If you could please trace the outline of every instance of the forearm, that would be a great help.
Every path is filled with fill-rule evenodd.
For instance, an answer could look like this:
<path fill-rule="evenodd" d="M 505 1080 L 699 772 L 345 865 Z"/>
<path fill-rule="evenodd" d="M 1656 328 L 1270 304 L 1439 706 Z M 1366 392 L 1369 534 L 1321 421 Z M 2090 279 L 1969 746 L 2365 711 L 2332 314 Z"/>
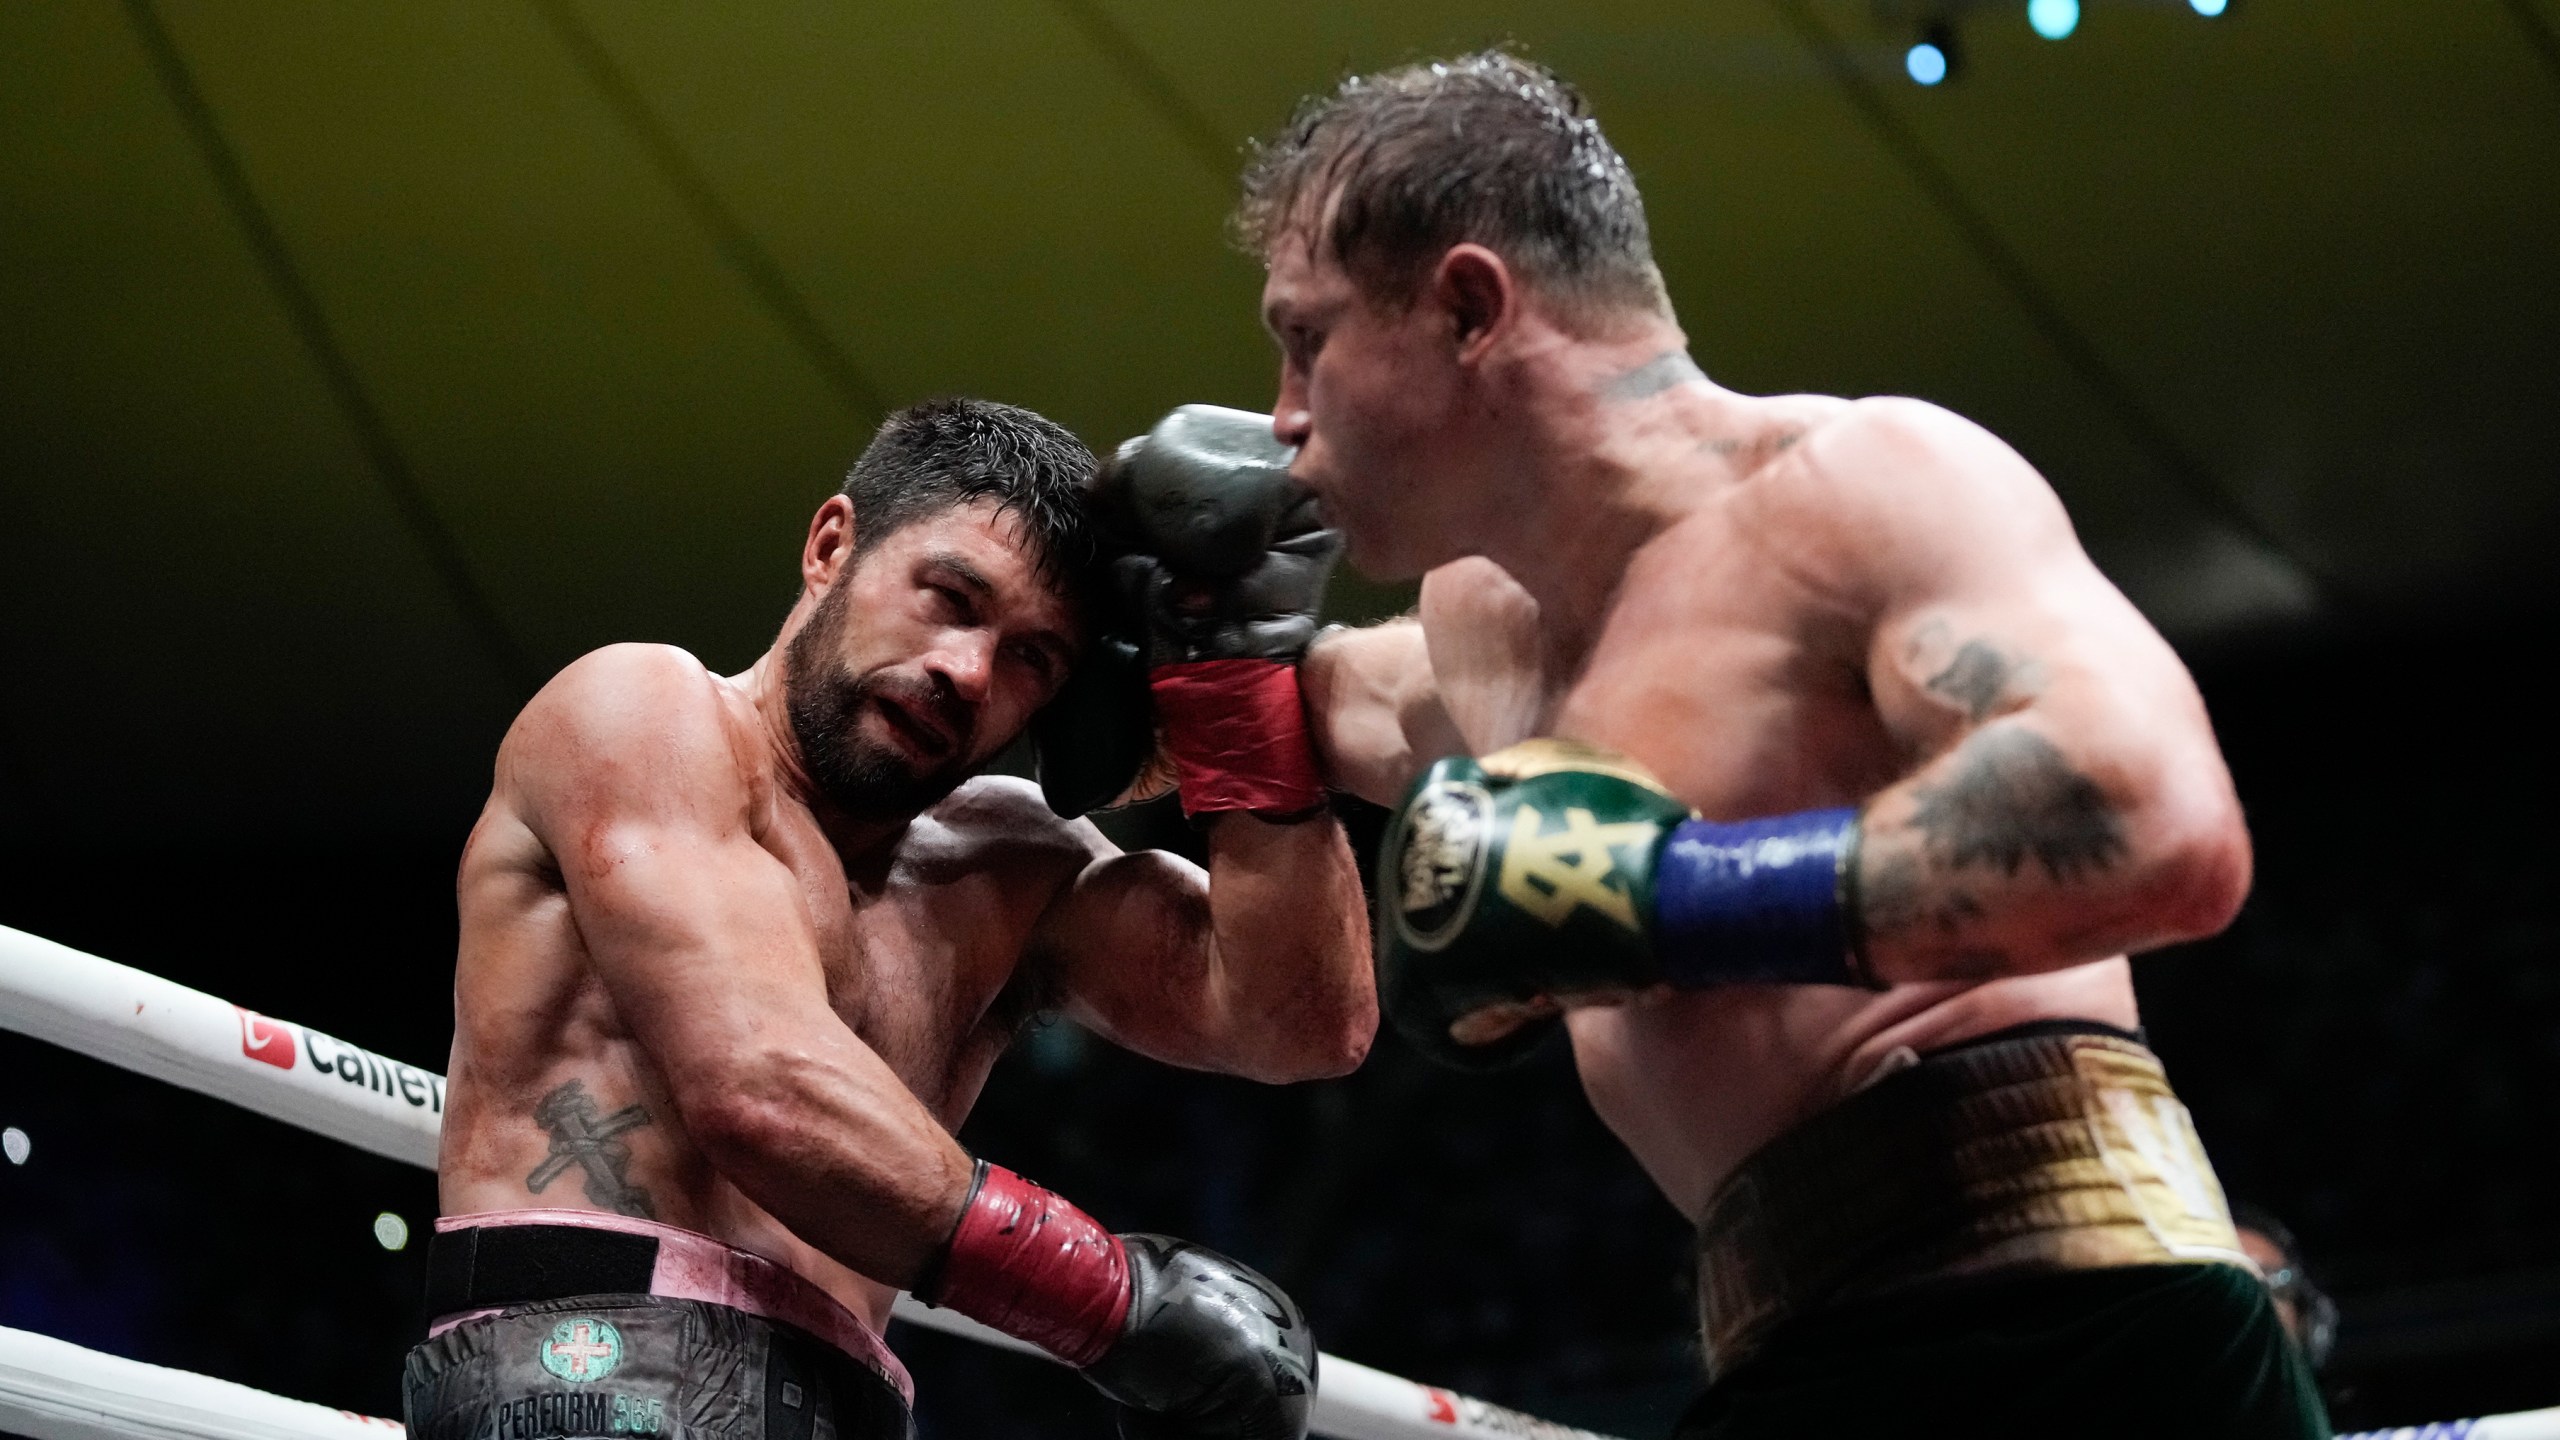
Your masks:
<path fill-rule="evenodd" d="M 1231 1069 L 1276 1082 L 1340 1074 L 1358 1066 L 1374 1034 L 1377 1016 L 1364 901 L 1354 858 L 1338 823 L 1328 816 L 1284 825 L 1239 813 L 1215 820 L 1210 832 L 1209 939 L 1204 1005 L 1233 1049 Z"/>
<path fill-rule="evenodd" d="M 1862 812 L 1853 886 L 1846 886 L 1866 960 L 1883 983 L 1977 978 L 2053 970 L 2213 933 L 2227 923 L 2248 886 L 2247 838 L 2213 756 L 2194 757 L 2182 768 L 2136 744 L 2105 745 L 2053 735 L 2026 718 L 1987 724 L 1921 770 L 1872 797 Z M 2210 771 L 2211 783 L 2178 783 L 2179 771 Z"/>
<path fill-rule="evenodd" d="M 865 1276 L 903 1288 L 913 1285 L 949 1237 L 970 1183 L 972 1161 L 942 1125 L 877 1055 L 850 1037 L 807 1037 L 732 1056 L 678 1093 L 687 1129 L 722 1175 L 804 1241 Z"/>

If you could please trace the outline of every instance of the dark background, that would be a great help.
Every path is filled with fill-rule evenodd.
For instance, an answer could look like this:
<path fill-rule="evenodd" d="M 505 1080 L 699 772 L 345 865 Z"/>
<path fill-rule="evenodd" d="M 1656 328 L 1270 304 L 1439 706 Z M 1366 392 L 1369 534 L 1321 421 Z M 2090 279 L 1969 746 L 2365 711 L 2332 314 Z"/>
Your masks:
<path fill-rule="evenodd" d="M 2531 668 L 2548 622 L 2512 608 L 2244 643 L 2196 658 L 2259 843 L 2259 886 L 2230 933 L 2138 962 L 2145 1017 L 2231 1188 L 2294 1224 L 2346 1315 L 2336 1381 L 2341 1424 L 2401 1423 L 2549 1404 L 2560 1325 L 2560 1188 L 2550 1130 L 2560 1087 L 2560 921 L 2549 908 L 2555 790 Z M 1305 1302 L 1333 1353 L 1557 1417 L 1658 1434 L 1690 1387 L 1695 1355 L 1681 1273 L 1686 1230 L 1592 1117 L 1560 1052 L 1490 1080 L 1437 1071 L 1388 1034 L 1355 1076 L 1283 1090 L 1166 1070 L 1053 1026 L 1006 1059 L 963 1137 L 974 1149 L 1066 1191 L 1111 1225 L 1191 1235 L 1263 1267 Z M 369 1231 L 384 1208 L 420 1224 L 434 1212 L 427 1175 L 34 1042 L 0 1035 L 0 1120 L 33 1136 L 30 1163 L 0 1170 L 0 1323 L 371 1413 L 396 1413 L 396 1361 L 415 1332 L 419 1250 L 386 1255 Z M 450 854 L 356 847 L 284 855 L 150 849 L 23 857 L 0 875 L 0 919 L 439 1069 L 449 1035 Z M 1103 1435 L 1103 1410 L 1065 1373 L 900 1327 L 928 1435 Z"/>
<path fill-rule="evenodd" d="M 770 639 L 807 513 L 888 406 L 951 391 L 1028 403 L 1106 446 L 1182 400 L 1267 405 L 1272 359 L 1252 321 L 1257 268 L 1220 241 L 1242 143 L 1334 76 L 1509 38 L 1583 85 L 1645 188 L 1656 248 L 1702 366 L 1740 391 L 1918 394 L 1983 421 L 2052 479 L 2091 553 L 2197 668 L 2258 837 L 2258 891 L 2227 936 L 2140 963 L 2145 1013 L 2232 1190 L 2290 1219 L 2345 1307 L 2338 1418 L 2377 1425 L 2560 1402 L 2560 1222 L 2550 1134 L 2560 1043 L 2544 679 L 2560 604 L 2560 0 L 2241 0 L 2210 22 L 2175 0 L 2089 0 L 2070 40 L 2038 40 L 2019 0 L 1306 0 L 1264 8 L 1156 0 L 985 0 L 965 7 L 793 0 L 722 9 L 654 0 L 348 7 L 333 0 L 63 0 L 0 9 L 0 920 L 439 1069 L 448 1039 L 453 862 L 505 723 L 545 674 L 610 640 L 666 640 L 734 670 Z M 1281 1091 L 1161 1071 L 1053 1027 L 1005 1062 L 964 1138 L 1122 1225 L 1189 1233 L 1267 1268 L 1307 1301 L 1335 1353 L 1568 1419 L 1656 1434 L 1691 1383 L 1681 1227 L 1589 1115 L 1559 1054 L 1495 1081 L 1436 1073 L 1388 1036 L 1355 1077 Z M 0 1169 L 0 1323 L 380 1414 L 415 1316 L 418 1254 L 375 1245 L 374 1214 L 432 1215 L 427 1176 L 17 1037 L 0 1034 L 0 1121 L 33 1137 L 29 1163 Z M 902 1335 L 935 1435 L 1102 1433 L 1073 1378 L 929 1336 Z M 1925 91 L 1901 77 L 1904 48 L 1941 21 L 1957 38 L 1956 78 Z M 1334 614 L 1373 617 L 1406 597 L 1342 578 Z"/>

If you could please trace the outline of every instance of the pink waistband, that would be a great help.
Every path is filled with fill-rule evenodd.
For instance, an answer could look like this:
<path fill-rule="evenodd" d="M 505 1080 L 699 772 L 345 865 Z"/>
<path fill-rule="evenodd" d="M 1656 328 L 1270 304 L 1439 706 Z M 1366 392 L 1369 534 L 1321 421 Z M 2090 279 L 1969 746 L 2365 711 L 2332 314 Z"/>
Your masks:
<path fill-rule="evenodd" d="M 597 1211 L 561 1209 L 527 1209 L 440 1217 L 434 1226 L 438 1232 L 526 1225 L 563 1225 L 648 1236 L 659 1242 L 649 1294 L 718 1304 L 801 1329 L 883 1375 L 912 1408 L 912 1381 L 903 1365 L 867 1322 L 810 1280 L 769 1259 L 679 1227 Z M 494 1310 L 477 1310 L 434 1320 L 431 1336 Z"/>

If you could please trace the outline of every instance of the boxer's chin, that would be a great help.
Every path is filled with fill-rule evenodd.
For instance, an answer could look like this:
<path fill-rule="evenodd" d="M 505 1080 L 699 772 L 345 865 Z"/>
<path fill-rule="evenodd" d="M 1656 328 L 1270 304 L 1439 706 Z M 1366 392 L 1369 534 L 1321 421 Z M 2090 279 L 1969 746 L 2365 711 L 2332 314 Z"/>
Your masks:
<path fill-rule="evenodd" d="M 787 711 L 809 781 L 832 806 L 857 819 L 899 819 L 919 814 L 951 792 L 968 772 L 957 758 L 943 766 L 929 766 L 912 756 L 904 742 L 865 734 L 865 724 L 885 724 L 870 703 L 871 689 L 865 682 L 843 676 L 795 672 L 787 678 Z"/>
<path fill-rule="evenodd" d="M 849 726 L 836 731 L 815 747 L 802 736 L 803 755 L 813 784 L 838 809 L 857 819 L 901 819 L 921 813 L 948 795 L 967 774 L 959 765 L 921 768 L 895 746 L 868 738 Z"/>
<path fill-rule="evenodd" d="M 1344 540 L 1344 559 L 1365 578 L 1382 583 L 1395 583 L 1415 579 L 1423 575 L 1437 563 L 1411 554 L 1414 548 L 1406 537 L 1391 535 L 1393 527 L 1352 519 L 1339 524 Z"/>

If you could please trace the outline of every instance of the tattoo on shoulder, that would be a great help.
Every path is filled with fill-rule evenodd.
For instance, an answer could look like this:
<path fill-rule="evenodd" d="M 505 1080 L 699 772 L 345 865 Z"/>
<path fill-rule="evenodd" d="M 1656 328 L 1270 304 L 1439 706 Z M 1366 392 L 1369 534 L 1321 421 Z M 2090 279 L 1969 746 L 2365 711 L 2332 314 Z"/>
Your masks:
<path fill-rule="evenodd" d="M 538 1194 L 574 1166 L 585 1173 L 584 1193 L 590 1201 L 620 1214 L 655 1219 L 653 1204 L 645 1188 L 630 1183 L 625 1176 L 632 1154 L 617 1136 L 653 1122 L 645 1106 L 635 1103 L 606 1116 L 578 1079 L 571 1079 L 544 1095 L 534 1109 L 533 1120 L 550 1135 L 550 1152 L 526 1178 L 527 1189 Z"/>
<path fill-rule="evenodd" d="M 1956 771 L 1947 781 L 1918 790 L 1911 825 L 1921 833 L 1928 857 L 1947 870 L 1988 864 L 2013 877 L 2031 856 L 2055 882 L 2065 882 L 2109 868 L 2128 851 L 2117 814 L 2097 784 L 2075 770 L 2055 746 L 2031 730 L 2003 724 L 1977 733 L 1958 749 Z"/>
<path fill-rule="evenodd" d="M 1599 393 L 1605 401 L 1624 403 L 1645 399 L 1683 384 L 1706 379 L 1704 373 L 1685 351 L 1675 350 L 1660 355 L 1606 382 Z"/>

